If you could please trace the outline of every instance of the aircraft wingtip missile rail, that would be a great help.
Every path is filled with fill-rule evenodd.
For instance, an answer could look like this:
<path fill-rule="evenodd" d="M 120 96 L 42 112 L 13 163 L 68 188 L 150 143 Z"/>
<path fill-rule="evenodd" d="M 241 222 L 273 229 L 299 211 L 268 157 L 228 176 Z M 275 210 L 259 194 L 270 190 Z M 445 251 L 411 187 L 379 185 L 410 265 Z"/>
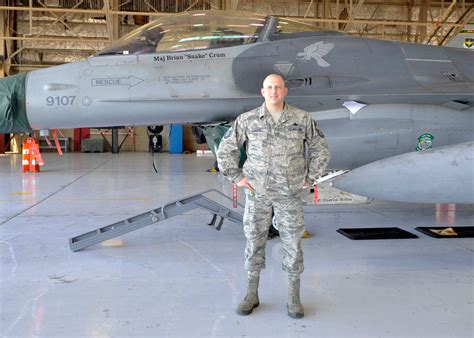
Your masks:
<path fill-rule="evenodd" d="M 424 151 L 412 152 L 388 158 L 364 165 L 334 179 L 332 185 L 338 189 L 377 199 L 416 203 L 452 203 L 469 204 L 474 203 L 474 160 L 474 141 L 430 149 Z"/>

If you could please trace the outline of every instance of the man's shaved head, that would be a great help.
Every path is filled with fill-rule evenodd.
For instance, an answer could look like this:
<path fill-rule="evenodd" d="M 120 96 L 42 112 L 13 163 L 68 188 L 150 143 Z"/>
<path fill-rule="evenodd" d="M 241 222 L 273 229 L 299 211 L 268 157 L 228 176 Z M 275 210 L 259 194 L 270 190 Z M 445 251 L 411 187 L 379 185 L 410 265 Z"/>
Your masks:
<path fill-rule="evenodd" d="M 268 81 L 274 80 L 278 81 L 279 79 L 285 88 L 286 86 L 285 81 L 283 77 L 281 75 L 277 74 L 270 74 L 264 79 L 263 83 L 263 87 L 265 87 L 265 83 L 268 83 Z"/>
<path fill-rule="evenodd" d="M 280 75 L 276 74 L 269 74 L 263 82 L 263 86 L 261 90 L 261 95 L 265 98 L 265 102 L 266 106 L 269 111 L 281 111 L 284 106 L 284 100 L 288 92 L 288 88 L 286 87 L 284 78 Z"/>

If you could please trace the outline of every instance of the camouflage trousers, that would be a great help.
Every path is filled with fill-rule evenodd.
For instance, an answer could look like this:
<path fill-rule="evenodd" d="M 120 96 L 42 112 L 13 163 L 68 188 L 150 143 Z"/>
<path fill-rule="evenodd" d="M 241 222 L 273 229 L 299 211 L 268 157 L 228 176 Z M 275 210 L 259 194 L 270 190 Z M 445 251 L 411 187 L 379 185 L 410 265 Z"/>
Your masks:
<path fill-rule="evenodd" d="M 289 196 L 273 198 L 269 198 L 263 195 L 253 194 L 246 190 L 246 202 L 243 221 L 244 223 L 244 232 L 247 239 L 245 251 L 245 269 L 249 272 L 258 272 L 265 268 L 265 248 L 270 225 L 272 221 L 272 211 L 273 209 L 278 224 L 280 236 L 283 246 L 283 256 L 282 267 L 284 271 L 294 275 L 300 275 L 304 268 L 303 261 L 302 242 L 302 238 L 304 231 L 304 221 L 303 204 L 300 196 Z"/>

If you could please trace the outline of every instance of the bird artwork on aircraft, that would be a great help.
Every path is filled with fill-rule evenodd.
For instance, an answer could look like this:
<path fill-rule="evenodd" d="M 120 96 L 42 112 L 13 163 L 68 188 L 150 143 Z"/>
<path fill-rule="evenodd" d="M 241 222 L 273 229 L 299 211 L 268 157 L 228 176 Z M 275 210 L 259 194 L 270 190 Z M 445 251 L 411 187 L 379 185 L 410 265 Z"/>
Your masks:
<path fill-rule="evenodd" d="M 319 41 L 304 48 L 304 52 L 298 53 L 296 58 L 299 60 L 309 61 L 312 59 L 316 60 L 318 66 L 323 67 L 328 67 L 331 65 L 322 58 L 327 55 L 335 46 L 331 43 L 324 44 L 323 41 Z"/>

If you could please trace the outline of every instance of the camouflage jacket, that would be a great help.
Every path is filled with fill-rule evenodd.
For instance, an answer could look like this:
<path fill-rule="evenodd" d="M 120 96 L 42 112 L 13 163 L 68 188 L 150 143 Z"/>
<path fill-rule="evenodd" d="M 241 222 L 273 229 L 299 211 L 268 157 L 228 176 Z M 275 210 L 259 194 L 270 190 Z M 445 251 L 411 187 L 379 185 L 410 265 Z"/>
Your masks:
<path fill-rule="evenodd" d="M 302 191 L 305 179 L 310 183 L 314 183 L 317 178 L 322 175 L 330 159 L 330 153 L 323 134 L 317 127 L 316 123 L 307 112 L 286 104 L 279 120 L 276 124 L 264 104 L 262 106 L 240 115 L 224 136 L 220 144 L 217 154 L 219 168 L 222 173 L 235 183 L 246 177 L 259 194 L 294 195 Z M 240 156 L 239 148 L 245 145 L 247 159 L 242 170 L 238 167 Z M 307 158 L 305 154 L 305 143 L 307 151 Z"/>

